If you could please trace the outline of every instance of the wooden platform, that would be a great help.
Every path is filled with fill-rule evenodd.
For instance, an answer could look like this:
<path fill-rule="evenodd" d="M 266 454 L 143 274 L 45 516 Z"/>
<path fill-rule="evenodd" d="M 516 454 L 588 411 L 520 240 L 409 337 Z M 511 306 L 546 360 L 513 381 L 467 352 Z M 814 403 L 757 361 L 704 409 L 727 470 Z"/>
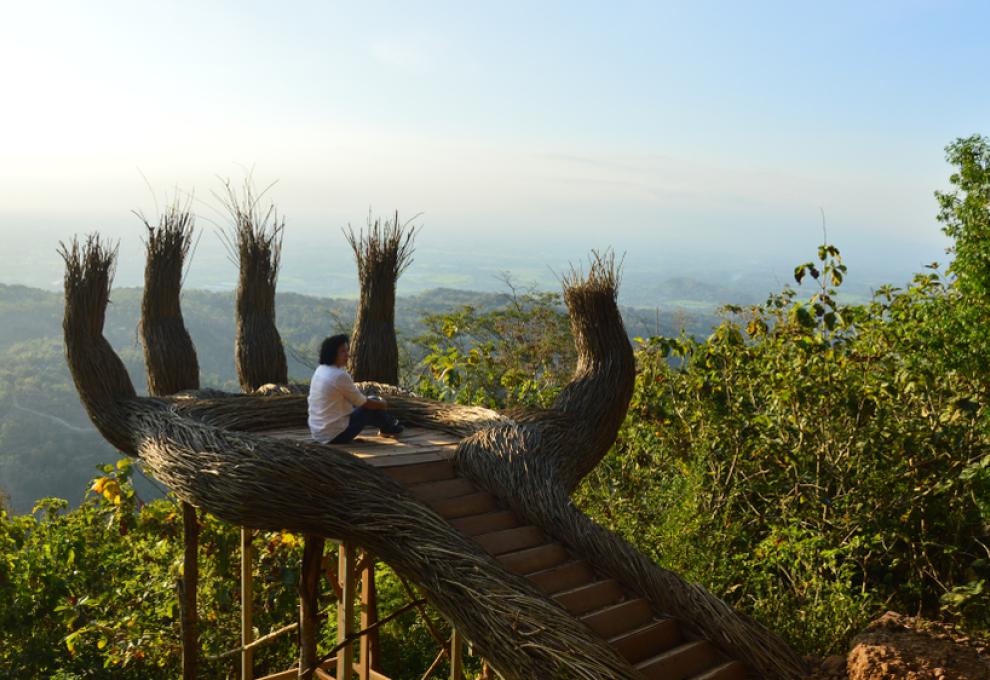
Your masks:
<path fill-rule="evenodd" d="M 366 435 L 346 445 L 332 445 L 383 469 L 384 473 L 404 487 L 510 571 L 525 578 L 606 641 L 647 680 L 745 680 L 746 670 L 742 664 L 726 657 L 708 641 L 687 637 L 676 620 L 656 615 L 648 602 L 615 580 L 599 574 L 581 556 L 509 510 L 499 498 L 457 474 L 452 461 L 459 440 L 451 434 L 409 427 L 398 440 Z M 262 433 L 277 438 L 312 441 L 307 429 Z M 287 676 L 277 675 L 266 680 L 276 680 Z"/>
<path fill-rule="evenodd" d="M 430 429 L 408 427 L 396 438 L 380 437 L 370 428 L 348 444 L 325 444 L 329 448 L 345 451 L 377 467 L 392 467 L 452 459 L 459 441 L 456 436 Z M 275 438 L 309 442 L 314 442 L 308 428 L 295 428 L 262 432 L 257 433 Z"/>

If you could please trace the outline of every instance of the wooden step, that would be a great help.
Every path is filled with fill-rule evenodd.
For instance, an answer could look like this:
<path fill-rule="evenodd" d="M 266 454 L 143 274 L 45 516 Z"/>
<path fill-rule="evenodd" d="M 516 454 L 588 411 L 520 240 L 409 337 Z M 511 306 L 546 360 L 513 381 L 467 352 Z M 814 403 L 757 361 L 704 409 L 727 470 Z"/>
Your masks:
<path fill-rule="evenodd" d="M 535 586 L 547 595 L 551 595 L 583 585 L 590 583 L 596 579 L 595 575 L 590 566 L 585 561 L 572 561 L 542 571 L 527 574 L 526 578 L 532 582 Z"/>
<path fill-rule="evenodd" d="M 450 524 L 459 532 L 469 537 L 517 527 L 520 523 L 513 513 L 507 510 L 498 510 L 496 511 L 451 520 Z"/>
<path fill-rule="evenodd" d="M 456 473 L 452 462 L 447 460 L 429 462 L 383 468 L 383 472 L 388 476 L 401 484 L 410 485 L 419 483 L 456 478 Z"/>
<path fill-rule="evenodd" d="M 717 654 L 715 648 L 706 640 L 687 642 L 639 663 L 634 667 L 649 679 L 664 680 L 685 680 L 710 668 L 717 660 Z"/>
<path fill-rule="evenodd" d="M 521 575 L 525 575 L 553 567 L 568 561 L 570 557 L 562 545 L 555 543 L 549 543 L 497 556 L 497 560 L 507 569 Z"/>
<path fill-rule="evenodd" d="M 673 619 L 664 619 L 649 622 L 642 627 L 609 639 L 609 644 L 623 657 L 634 664 L 674 647 L 683 641 L 679 624 Z"/>
<path fill-rule="evenodd" d="M 369 465 L 380 468 L 384 471 L 394 467 L 403 467 L 421 463 L 432 462 L 441 462 L 446 459 L 435 452 L 404 455 L 383 455 L 377 456 L 373 455 L 361 456 L 356 456 Z"/>
<path fill-rule="evenodd" d="M 625 598 L 625 593 L 621 587 L 616 581 L 609 579 L 586 584 L 558 593 L 552 597 L 572 614 L 576 616 L 611 605 L 615 604 Z"/>
<path fill-rule="evenodd" d="M 633 599 L 595 611 L 580 617 L 588 626 L 602 637 L 608 639 L 642 626 L 652 618 L 653 614 L 648 603 L 642 599 Z"/>
<path fill-rule="evenodd" d="M 431 500 L 425 501 L 432 509 L 447 520 L 493 511 L 497 509 L 497 502 L 494 496 L 486 492 L 478 492 L 467 495 L 437 500 Z"/>
<path fill-rule="evenodd" d="M 746 670 L 744 665 L 737 661 L 730 661 L 693 677 L 692 680 L 745 680 L 746 676 Z"/>
<path fill-rule="evenodd" d="M 541 545 L 548 542 L 546 537 L 541 530 L 534 526 L 524 526 L 492 532 L 473 537 L 486 551 L 495 556 Z"/>
<path fill-rule="evenodd" d="M 461 478 L 450 479 L 410 485 L 406 488 L 416 497 L 425 501 L 431 501 L 468 495 L 478 491 L 471 481 Z"/>

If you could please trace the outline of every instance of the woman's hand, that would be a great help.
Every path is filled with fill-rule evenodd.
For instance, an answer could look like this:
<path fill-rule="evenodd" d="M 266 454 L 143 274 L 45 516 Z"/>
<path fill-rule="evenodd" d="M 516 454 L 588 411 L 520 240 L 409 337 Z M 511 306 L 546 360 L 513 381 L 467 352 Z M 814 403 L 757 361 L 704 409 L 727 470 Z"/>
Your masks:
<path fill-rule="evenodd" d="M 365 403 L 364 407 L 373 410 L 387 410 L 387 404 L 384 399 L 376 396 L 374 397 L 369 397 Z"/>

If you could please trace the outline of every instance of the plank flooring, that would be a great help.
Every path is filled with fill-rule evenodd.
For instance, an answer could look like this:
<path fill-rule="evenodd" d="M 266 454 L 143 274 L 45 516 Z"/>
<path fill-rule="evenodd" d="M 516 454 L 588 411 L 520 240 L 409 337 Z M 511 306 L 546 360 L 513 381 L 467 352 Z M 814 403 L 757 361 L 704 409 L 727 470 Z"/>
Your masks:
<path fill-rule="evenodd" d="M 407 427 L 397 438 L 379 437 L 371 427 L 351 442 L 346 444 L 326 444 L 330 448 L 344 451 L 377 467 L 394 467 L 448 460 L 453 457 L 460 439 L 455 436 L 434 430 Z M 258 433 L 266 436 L 293 441 L 314 442 L 308 428 L 293 428 L 269 431 Z"/>

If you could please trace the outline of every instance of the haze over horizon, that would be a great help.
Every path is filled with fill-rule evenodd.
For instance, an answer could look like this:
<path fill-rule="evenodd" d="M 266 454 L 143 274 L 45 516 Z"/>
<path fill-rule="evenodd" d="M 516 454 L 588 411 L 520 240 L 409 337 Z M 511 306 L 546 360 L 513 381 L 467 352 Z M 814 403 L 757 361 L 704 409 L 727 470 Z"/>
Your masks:
<path fill-rule="evenodd" d="M 760 273 L 780 280 L 821 241 L 820 209 L 826 213 L 830 240 L 841 246 L 855 280 L 899 282 L 926 262 L 946 259 L 932 192 L 948 185 L 942 147 L 957 137 L 989 130 L 990 88 L 983 87 L 990 49 L 982 34 L 990 7 L 980 2 L 916 2 L 795 4 L 625 3 L 618 5 L 501 3 L 497 6 L 297 3 L 290 10 L 263 3 L 71 3 L 7 6 L 0 24 L 0 85 L 15 104 L 0 108 L 0 281 L 52 288 L 61 284 L 57 242 L 95 229 L 122 242 L 118 285 L 140 285 L 142 228 L 130 210 L 153 214 L 167 193 L 194 193 L 203 236 L 186 285 L 224 289 L 236 277 L 214 232 L 217 175 L 239 181 L 251 167 L 260 188 L 278 179 L 270 194 L 288 220 L 280 290 L 341 295 L 356 291 L 352 262 L 339 228 L 362 225 L 370 206 L 377 215 L 422 213 L 417 265 L 400 281 L 400 290 L 421 290 L 437 285 L 497 289 L 500 270 L 541 286 L 592 248 L 615 247 L 632 277 L 693 275 L 731 285 L 732 277 Z"/>

